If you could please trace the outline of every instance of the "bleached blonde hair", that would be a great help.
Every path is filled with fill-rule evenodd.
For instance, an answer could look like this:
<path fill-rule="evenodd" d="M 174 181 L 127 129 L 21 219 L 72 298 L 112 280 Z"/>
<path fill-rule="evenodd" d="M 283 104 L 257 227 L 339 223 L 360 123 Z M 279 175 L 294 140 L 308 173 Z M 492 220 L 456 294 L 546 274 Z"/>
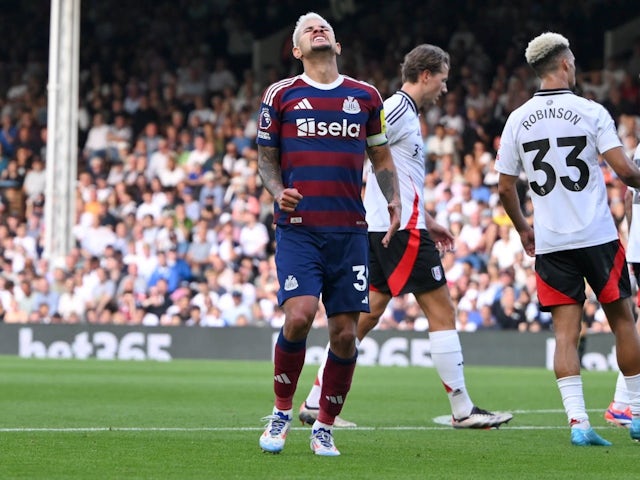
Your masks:
<path fill-rule="evenodd" d="M 562 50 L 569 49 L 569 41 L 567 38 L 560 34 L 552 32 L 545 32 L 530 41 L 525 51 L 525 58 L 528 64 L 532 66 L 539 64 L 543 61 L 550 58 Z"/>
<path fill-rule="evenodd" d="M 300 16 L 296 23 L 292 36 L 293 46 L 296 47 L 299 45 L 299 40 L 302 33 L 302 29 L 303 25 L 306 21 L 311 19 L 315 19 L 327 24 L 332 31 L 333 29 L 327 20 L 317 13 L 313 12 L 309 12 L 301 16 Z"/>

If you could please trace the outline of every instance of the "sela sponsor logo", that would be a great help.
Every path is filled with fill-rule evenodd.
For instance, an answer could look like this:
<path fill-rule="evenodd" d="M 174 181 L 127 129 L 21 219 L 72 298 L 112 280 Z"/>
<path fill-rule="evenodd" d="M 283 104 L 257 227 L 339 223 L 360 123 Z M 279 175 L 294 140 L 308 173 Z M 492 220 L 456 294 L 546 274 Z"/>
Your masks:
<path fill-rule="evenodd" d="M 340 122 L 318 122 L 313 118 L 302 118 L 296 119 L 297 133 L 298 137 L 308 137 L 321 136 L 359 138 L 361 125 L 356 123 L 349 123 L 345 118 Z"/>
<path fill-rule="evenodd" d="M 297 280 L 293 275 L 289 275 L 285 281 L 284 288 L 285 291 L 291 291 L 297 289 L 299 285 Z"/>
<path fill-rule="evenodd" d="M 358 102 L 354 97 L 348 95 L 347 99 L 344 100 L 343 105 L 343 110 L 345 113 L 352 114 L 356 114 L 361 112 L 361 108 Z"/>

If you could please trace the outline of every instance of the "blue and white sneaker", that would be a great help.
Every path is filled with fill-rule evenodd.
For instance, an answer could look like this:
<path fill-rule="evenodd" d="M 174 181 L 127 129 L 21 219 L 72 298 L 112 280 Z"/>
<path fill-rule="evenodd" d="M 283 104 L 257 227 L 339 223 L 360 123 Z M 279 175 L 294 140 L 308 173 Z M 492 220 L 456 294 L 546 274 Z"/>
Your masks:
<path fill-rule="evenodd" d="M 601 437 L 590 427 L 588 429 L 574 428 L 571 429 L 571 444 L 578 446 L 610 446 L 613 444 L 606 440 Z"/>
<path fill-rule="evenodd" d="M 334 444 L 332 433 L 331 431 L 321 427 L 317 428 L 312 428 L 312 431 L 310 443 L 310 448 L 314 454 L 322 456 L 339 456 L 340 454 Z"/>
<path fill-rule="evenodd" d="M 260 438 L 259 443 L 261 449 L 265 452 L 277 454 L 283 450 L 288 432 L 291 426 L 292 416 L 285 413 L 274 408 L 272 415 L 267 416 L 262 419 L 264 421 L 268 421 L 265 430 Z"/>
<path fill-rule="evenodd" d="M 630 435 L 632 439 L 632 440 L 640 442 L 640 418 L 633 418 L 629 427 Z"/>

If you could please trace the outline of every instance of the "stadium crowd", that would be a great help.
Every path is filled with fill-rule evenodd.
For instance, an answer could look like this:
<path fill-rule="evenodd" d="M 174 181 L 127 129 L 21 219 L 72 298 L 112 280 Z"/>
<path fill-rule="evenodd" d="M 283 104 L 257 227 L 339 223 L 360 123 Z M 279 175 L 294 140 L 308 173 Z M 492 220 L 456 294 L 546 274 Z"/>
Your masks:
<path fill-rule="evenodd" d="M 152 10 L 134 2 L 126 7 L 127 23 L 109 15 L 109 1 L 83 5 L 82 36 L 81 61 L 80 136 L 76 195 L 78 219 L 72 232 L 77 246 L 59 263 L 43 257 L 46 148 L 47 12 L 26 4 L 0 18 L 8 38 L 22 39 L 3 52 L 0 67 L 0 320 L 8 323 L 76 323 L 225 326 L 266 325 L 281 327 L 284 315 L 277 305 L 272 200 L 257 176 L 256 121 L 262 91 L 272 80 L 299 73 L 286 41 L 277 63 L 261 72 L 252 71 L 252 42 L 275 28 L 287 26 L 302 12 L 295 2 L 215 2 L 157 2 Z M 462 332 L 493 328 L 532 331 L 550 328 L 550 318 L 537 304 L 533 259 L 524 254 L 520 241 L 498 199 L 495 154 L 506 117 L 536 90 L 535 78 L 524 62 L 522 39 L 553 27 L 568 36 L 587 63 L 579 66 L 579 92 L 604 104 L 612 114 L 628 154 L 632 155 L 640 137 L 640 40 L 624 56 L 601 61 L 603 31 L 629 18 L 630 8 L 601 9 L 602 2 L 552 2 L 556 8 L 544 9 L 549 1 L 487 2 L 484 8 L 469 12 L 466 2 L 420 2 L 414 10 L 397 2 L 368 2 L 365 10 L 376 15 L 359 13 L 332 20 L 338 38 L 351 47 L 341 55 L 342 72 L 375 85 L 385 99 L 401 84 L 397 66 L 405 52 L 420 41 L 438 44 L 450 52 L 452 60 L 448 94 L 422 116 L 428 173 L 424 185 L 427 211 L 456 235 L 456 251 L 444 253 L 443 262 Z M 428 322 L 411 296 L 393 299 L 378 328 L 427 330 Z M 624 214 L 624 186 L 603 163 L 611 207 L 624 242 L 627 235 Z M 585 306 L 585 321 L 592 331 L 608 330 L 606 318 L 592 294 Z M 525 182 L 521 187 L 523 210 L 532 213 Z M 319 311 L 315 326 L 325 326 L 324 313 Z"/>

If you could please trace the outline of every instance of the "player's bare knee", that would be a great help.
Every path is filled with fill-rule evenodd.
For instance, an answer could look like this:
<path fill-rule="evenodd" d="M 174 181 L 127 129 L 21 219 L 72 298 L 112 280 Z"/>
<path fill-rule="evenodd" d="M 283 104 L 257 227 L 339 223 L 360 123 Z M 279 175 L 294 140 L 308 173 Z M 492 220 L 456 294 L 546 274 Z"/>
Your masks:
<path fill-rule="evenodd" d="M 286 328 L 297 334 L 303 333 L 306 335 L 310 329 L 314 319 L 314 315 L 310 312 L 306 312 L 301 309 L 295 309 L 287 312 L 286 321 Z"/>
<path fill-rule="evenodd" d="M 351 329 L 343 329 L 342 331 L 332 334 L 330 341 L 332 351 L 337 355 L 345 358 L 353 355 L 355 351 L 355 343 L 356 337 L 355 332 Z"/>

